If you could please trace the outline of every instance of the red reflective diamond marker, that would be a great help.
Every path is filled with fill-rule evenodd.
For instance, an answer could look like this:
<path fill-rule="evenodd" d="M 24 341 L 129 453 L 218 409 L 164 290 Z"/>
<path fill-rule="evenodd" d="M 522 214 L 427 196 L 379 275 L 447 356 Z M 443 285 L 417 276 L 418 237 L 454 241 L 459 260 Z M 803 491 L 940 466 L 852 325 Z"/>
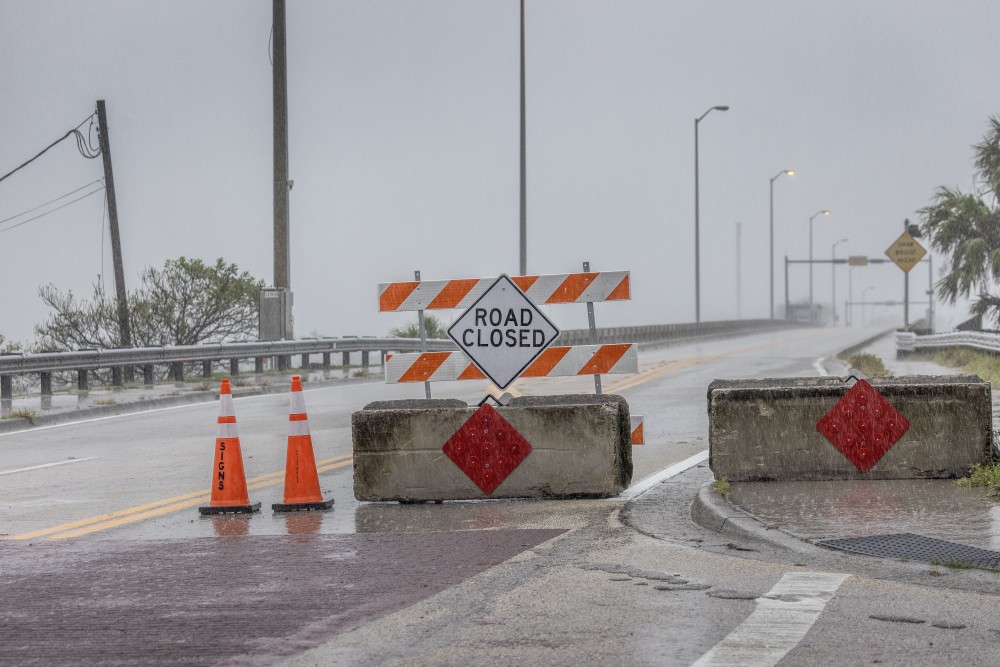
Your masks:
<path fill-rule="evenodd" d="M 532 447 L 492 406 L 484 403 L 455 433 L 444 445 L 443 451 L 486 495 L 491 494 L 514 469 L 530 454 Z"/>
<path fill-rule="evenodd" d="M 823 435 L 861 472 L 868 472 L 909 429 L 909 421 L 885 399 L 865 380 L 858 380 L 822 419 L 817 423 L 817 430 Z"/>

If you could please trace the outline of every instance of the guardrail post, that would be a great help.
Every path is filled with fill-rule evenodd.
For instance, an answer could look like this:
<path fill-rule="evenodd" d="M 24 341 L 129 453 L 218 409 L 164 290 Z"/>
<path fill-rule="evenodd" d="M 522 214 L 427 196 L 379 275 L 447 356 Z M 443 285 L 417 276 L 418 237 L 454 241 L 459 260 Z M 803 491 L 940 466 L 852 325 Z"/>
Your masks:
<path fill-rule="evenodd" d="M 342 353 L 343 366 L 346 368 L 350 366 L 350 353 L 346 351 Z"/>
<path fill-rule="evenodd" d="M 229 360 L 230 362 L 230 367 L 229 371 L 231 376 L 235 376 L 239 375 L 239 359 L 233 358 Z"/>
<path fill-rule="evenodd" d="M 323 353 L 322 357 L 323 361 L 323 370 L 329 370 L 331 363 L 331 353 Z"/>
<path fill-rule="evenodd" d="M 147 387 L 153 387 L 155 383 L 154 370 L 154 364 L 144 364 L 143 367 L 143 373 L 144 385 Z"/>
<path fill-rule="evenodd" d="M 366 350 L 361 352 L 362 372 L 363 375 L 367 375 L 369 367 L 369 352 Z"/>
<path fill-rule="evenodd" d="M 384 370 L 386 359 L 387 351 L 385 350 L 381 350 L 380 353 L 380 365 Z"/>
<path fill-rule="evenodd" d="M 112 367 L 112 383 L 114 387 L 122 387 L 124 383 L 123 380 L 123 371 L 122 367 L 118 366 L 116 367 Z"/>
<path fill-rule="evenodd" d="M 288 370 L 290 358 L 283 355 L 277 355 L 275 358 L 275 363 L 277 370 L 282 371 Z"/>
<path fill-rule="evenodd" d="M 202 366 L 202 374 L 203 378 L 207 379 L 211 378 L 212 374 L 212 363 L 210 360 L 202 361 L 203 368 Z"/>
<path fill-rule="evenodd" d="M 183 362 L 176 362 L 172 364 L 173 368 L 173 373 L 175 383 L 180 383 L 184 381 L 184 367 Z"/>
<path fill-rule="evenodd" d="M 12 384 L 12 377 L 9 375 L 0 375 L 0 413 L 5 414 L 9 413 L 12 409 L 12 399 L 13 395 Z"/>
<path fill-rule="evenodd" d="M 78 392 L 84 394 L 89 391 L 89 371 L 85 369 L 80 369 L 77 371 L 78 375 Z"/>
<path fill-rule="evenodd" d="M 301 356 L 301 369 L 307 372 L 310 368 L 310 353 L 303 353 Z"/>
<path fill-rule="evenodd" d="M 264 374 L 264 361 L 265 361 L 263 357 L 255 357 L 255 374 Z"/>
<path fill-rule="evenodd" d="M 52 372 L 40 372 L 41 398 L 41 405 L 42 409 L 47 409 L 51 408 L 52 394 Z"/>

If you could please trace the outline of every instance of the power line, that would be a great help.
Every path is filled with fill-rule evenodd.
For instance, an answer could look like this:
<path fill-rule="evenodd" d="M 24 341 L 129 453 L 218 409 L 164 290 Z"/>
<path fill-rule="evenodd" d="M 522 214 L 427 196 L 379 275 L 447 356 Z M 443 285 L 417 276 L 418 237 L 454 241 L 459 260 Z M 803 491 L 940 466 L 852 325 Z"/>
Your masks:
<path fill-rule="evenodd" d="M 93 133 L 94 115 L 96 114 L 92 114 L 77 126 L 49 145 L 37 154 L 11 171 L 0 177 L 0 182 L 22 169 L 40 157 L 52 148 L 70 136 L 75 134 L 78 149 L 83 156 L 88 159 L 94 159 L 100 155 L 100 151 L 99 147 L 95 150 L 90 137 Z M 78 129 L 89 121 L 91 122 L 91 126 L 88 130 L 88 135 L 86 139 Z"/>
<path fill-rule="evenodd" d="M 0 229 L 0 234 L 10 231 L 26 224 L 55 212 L 81 200 L 103 191 L 104 187 L 103 186 L 95 190 L 70 201 L 56 208 L 23 221 L 4 229 Z"/>
<path fill-rule="evenodd" d="M 4 219 L 0 220 L 0 224 L 2 224 L 42 208 L 56 202 L 97 183 L 102 183 L 102 179 L 98 179 L 94 181 L 62 195 L 35 207 L 21 212 L 17 214 Z"/>

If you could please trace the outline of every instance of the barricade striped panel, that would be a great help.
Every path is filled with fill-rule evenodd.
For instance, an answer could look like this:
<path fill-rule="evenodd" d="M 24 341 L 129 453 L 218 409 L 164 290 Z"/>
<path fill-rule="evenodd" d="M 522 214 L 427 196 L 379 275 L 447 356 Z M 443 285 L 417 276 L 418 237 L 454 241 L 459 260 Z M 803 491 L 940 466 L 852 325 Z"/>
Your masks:
<path fill-rule="evenodd" d="M 578 303 L 627 300 L 631 299 L 629 271 L 624 271 L 599 272 L 530 276 L 518 276 L 510 278 L 536 305 L 567 303 Z M 388 312 L 467 308 L 495 282 L 496 278 L 481 278 L 437 281 L 420 281 L 385 283 L 378 286 L 380 312 Z"/>
<path fill-rule="evenodd" d="M 639 372 L 636 344 L 610 344 L 606 345 L 563 346 L 548 348 L 521 374 L 521 378 L 608 374 L 627 374 Z M 405 353 L 386 356 L 385 371 L 386 383 L 425 382 L 460 380 L 486 380 L 485 375 L 460 351 L 445 352 Z"/>
<path fill-rule="evenodd" d="M 644 445 L 644 418 L 640 415 L 631 415 L 631 445 Z"/>

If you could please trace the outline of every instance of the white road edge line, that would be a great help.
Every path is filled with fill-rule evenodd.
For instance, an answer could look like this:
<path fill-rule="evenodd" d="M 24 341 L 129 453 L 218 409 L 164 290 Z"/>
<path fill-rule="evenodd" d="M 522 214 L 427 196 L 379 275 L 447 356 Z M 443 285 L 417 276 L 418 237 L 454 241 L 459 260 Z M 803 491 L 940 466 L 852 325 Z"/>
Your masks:
<path fill-rule="evenodd" d="M 67 464 L 93 460 L 101 457 L 87 457 L 85 458 L 76 458 L 50 463 L 37 465 L 23 468 L 4 471 L 0 471 L 0 476 L 23 472 Z"/>
<path fill-rule="evenodd" d="M 121 419 L 160 412 L 203 407 L 210 405 L 218 405 L 218 399 L 213 399 L 201 402 L 195 402 L 150 409 L 96 417 L 87 418 L 42 426 L 32 427 L 14 431 L 0 432 L 0 438 L 13 435 L 32 433 L 47 430 L 116 419 Z M 234 401 L 244 401 L 285 395 L 290 392 L 274 392 L 276 393 L 258 394 L 234 397 Z M 334 385 L 334 386 L 306 389 L 307 392 L 346 388 L 349 385 Z"/>
<path fill-rule="evenodd" d="M 631 486 L 616 497 L 619 499 L 631 499 L 643 493 L 658 484 L 691 468 L 708 459 L 709 455 L 708 449 L 703 451 L 647 477 Z"/>
<path fill-rule="evenodd" d="M 839 587 L 851 575 L 819 572 L 789 572 L 784 575 L 767 594 L 757 600 L 757 606 L 750 616 L 718 644 L 693 663 L 692 667 L 716 667 L 736 665 L 751 665 L 762 667 L 775 665 L 799 643 L 816 621 Z"/>

